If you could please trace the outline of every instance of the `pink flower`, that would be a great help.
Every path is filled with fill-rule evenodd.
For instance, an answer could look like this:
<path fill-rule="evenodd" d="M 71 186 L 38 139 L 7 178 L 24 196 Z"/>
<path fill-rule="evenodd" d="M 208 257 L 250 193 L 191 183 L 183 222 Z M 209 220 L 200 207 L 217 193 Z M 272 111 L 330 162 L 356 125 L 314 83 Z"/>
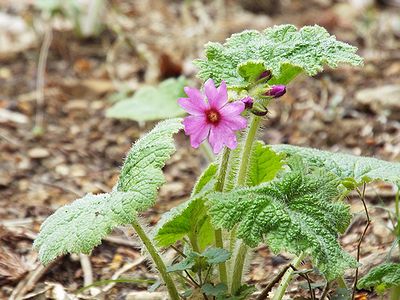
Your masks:
<path fill-rule="evenodd" d="M 216 88 L 212 79 L 208 79 L 204 85 L 206 100 L 200 91 L 194 88 L 185 87 L 185 91 L 189 98 L 180 98 L 178 101 L 179 105 L 187 111 L 190 115 L 184 119 L 183 123 L 186 135 L 189 135 L 192 147 L 197 148 L 208 136 L 209 142 L 215 154 L 219 153 L 225 144 L 228 148 L 233 149 L 237 147 L 237 141 L 235 131 L 243 129 L 247 126 L 247 120 L 240 115 L 245 108 L 245 104 L 241 101 L 229 103 L 226 84 L 222 81 L 220 87 Z"/>

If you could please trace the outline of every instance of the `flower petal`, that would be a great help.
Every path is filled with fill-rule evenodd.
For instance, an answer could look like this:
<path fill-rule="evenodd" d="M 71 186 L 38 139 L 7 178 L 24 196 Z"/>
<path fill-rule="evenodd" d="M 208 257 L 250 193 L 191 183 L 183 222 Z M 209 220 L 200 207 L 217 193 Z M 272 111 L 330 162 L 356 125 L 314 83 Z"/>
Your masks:
<path fill-rule="evenodd" d="M 222 149 L 224 144 L 228 146 L 228 148 L 233 149 L 237 147 L 237 142 L 235 133 L 228 127 L 223 125 L 221 123 L 217 126 L 211 127 L 209 139 L 210 145 L 212 146 L 214 154 L 218 154 Z"/>
<path fill-rule="evenodd" d="M 203 115 L 205 110 L 207 110 L 207 106 L 204 101 L 204 100 L 201 99 L 200 101 L 196 100 L 193 98 L 179 98 L 178 100 L 178 104 L 187 112 L 192 115 L 198 116 Z"/>
<path fill-rule="evenodd" d="M 212 79 L 208 79 L 204 85 L 205 91 L 210 107 L 215 109 L 219 109 L 224 106 L 227 102 L 228 101 L 228 97 L 226 83 L 222 80 L 220 87 L 217 89 L 214 84 L 214 82 Z"/>
<path fill-rule="evenodd" d="M 194 148 L 198 148 L 201 143 L 206 139 L 209 133 L 210 129 L 210 125 L 205 122 L 204 117 L 200 116 L 187 116 L 183 121 L 184 128 L 185 132 L 185 134 L 190 136 L 191 146 Z"/>
<path fill-rule="evenodd" d="M 245 108 L 245 104 L 241 101 L 234 101 L 236 102 L 228 103 L 223 107 L 221 108 L 220 112 L 222 116 L 240 115 L 244 110 Z"/>
<path fill-rule="evenodd" d="M 239 115 L 240 116 L 226 116 L 222 118 L 221 122 L 224 126 L 228 126 L 231 130 L 238 131 L 236 130 L 241 130 L 247 127 L 247 119 Z"/>
<path fill-rule="evenodd" d="M 188 97 L 200 102 L 201 99 L 204 103 L 204 98 L 200 91 L 198 89 L 189 87 L 184 87 L 184 90 Z"/>

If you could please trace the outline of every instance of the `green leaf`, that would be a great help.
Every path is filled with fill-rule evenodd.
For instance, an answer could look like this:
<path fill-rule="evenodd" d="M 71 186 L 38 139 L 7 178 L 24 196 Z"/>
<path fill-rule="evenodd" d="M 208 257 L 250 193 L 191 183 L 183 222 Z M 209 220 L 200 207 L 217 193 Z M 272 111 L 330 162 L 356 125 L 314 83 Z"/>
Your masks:
<path fill-rule="evenodd" d="M 336 174 L 339 178 L 343 180 L 345 185 L 350 183 L 349 187 L 353 186 L 350 181 L 355 180 L 357 184 L 368 183 L 368 182 L 377 180 L 389 182 L 395 184 L 400 184 L 400 163 L 394 163 L 367 157 L 357 156 L 314 149 L 282 144 L 283 145 L 273 145 L 272 148 L 275 151 L 285 153 L 288 155 L 301 155 L 307 162 L 310 165 L 325 169 Z"/>
<path fill-rule="evenodd" d="M 275 178 L 276 174 L 283 169 L 284 162 L 283 161 L 284 155 L 280 154 L 281 155 L 276 154 L 269 146 L 265 146 L 263 142 L 258 141 L 254 146 L 254 148 L 249 166 L 248 183 L 249 186 L 255 186 L 261 184 L 261 183 L 270 181 Z"/>
<path fill-rule="evenodd" d="M 197 253 L 195 252 L 191 252 L 180 262 L 167 267 L 167 272 L 175 272 L 180 271 L 189 270 L 195 265 L 198 260 L 198 258 L 201 256 Z"/>
<path fill-rule="evenodd" d="M 360 279 L 357 285 L 358 289 L 368 289 L 375 288 L 376 291 L 382 293 L 388 288 L 400 286 L 400 263 L 385 263 L 371 269 L 364 277 Z"/>
<path fill-rule="evenodd" d="M 228 260 L 229 260 L 231 255 L 229 251 L 225 249 L 212 247 L 210 247 L 206 249 L 201 255 L 206 258 L 206 261 L 210 264 L 217 264 L 222 263 Z"/>
<path fill-rule="evenodd" d="M 209 190 L 214 183 L 214 181 L 213 180 L 218 170 L 218 165 L 214 163 L 211 163 L 203 173 L 198 180 L 195 186 L 194 185 L 192 196 L 193 196 L 200 193 L 203 189 L 205 189 Z"/>
<path fill-rule="evenodd" d="M 261 69 L 260 67 L 262 63 L 265 70 L 269 70 L 274 74 L 270 84 L 286 84 L 303 71 L 312 76 L 323 70 L 324 64 L 334 68 L 343 63 L 354 65 L 362 65 L 362 58 L 355 54 L 357 48 L 336 40 L 335 36 L 331 36 L 324 28 L 317 25 L 304 27 L 299 30 L 293 25 L 278 25 L 260 32 L 255 30 L 247 30 L 237 34 L 233 34 L 224 44 L 216 43 L 207 43 L 205 50 L 206 59 L 194 61 L 199 69 L 198 76 L 204 80 L 211 78 L 218 84 L 224 79 L 230 87 L 245 88 L 254 80 Z"/>
<path fill-rule="evenodd" d="M 331 299 L 334 300 L 347 300 L 351 299 L 352 294 L 350 290 L 346 288 L 337 288 L 332 295 Z"/>
<path fill-rule="evenodd" d="M 340 201 L 335 201 L 339 196 L 338 188 L 339 180 L 334 174 L 317 171 L 311 173 L 304 167 L 301 169 L 295 169 L 287 173 L 279 180 L 253 187 L 235 189 L 228 193 L 212 193 L 207 195 L 209 208 L 208 212 L 215 227 L 230 230 L 237 226 L 237 234 L 248 246 L 255 247 L 265 239 L 265 243 L 275 252 L 286 251 L 299 255 L 304 252 L 309 253 L 315 264 L 326 277 L 330 280 L 342 275 L 347 268 L 356 266 L 356 261 L 348 254 L 342 250 L 337 240 L 338 233 L 343 233 L 350 223 L 351 217 L 349 206 Z"/>
<path fill-rule="evenodd" d="M 164 213 L 157 225 L 154 238 L 158 245 L 164 247 L 171 245 L 187 236 L 194 235 L 204 226 L 207 226 L 207 222 L 209 225 L 209 219 L 206 213 L 206 209 L 203 198 L 193 198 L 173 208 L 168 212 Z M 209 239 L 206 244 L 211 241 Z M 204 243 L 204 241 L 201 246 L 202 247 Z"/>
<path fill-rule="evenodd" d="M 204 249 L 208 245 L 212 243 L 214 238 L 213 234 L 211 234 L 213 230 L 205 207 L 203 198 L 197 195 L 212 188 L 213 179 L 217 171 L 217 165 L 211 163 L 208 168 L 203 172 L 194 188 L 193 194 L 191 199 L 171 209 L 170 211 L 163 214 L 154 231 L 154 238 L 158 245 L 166 247 L 180 240 L 185 236 L 191 236 L 197 238 L 200 249 Z"/>
<path fill-rule="evenodd" d="M 185 113 L 181 107 L 177 103 L 178 98 L 185 97 L 183 90 L 184 87 L 187 83 L 185 77 L 180 77 L 177 79 L 168 79 L 160 83 L 157 87 L 151 86 L 145 86 L 141 88 L 130 98 L 118 102 L 106 111 L 106 116 L 108 117 L 122 119 L 129 119 L 137 121 L 151 121 L 172 118 L 184 115 Z"/>
<path fill-rule="evenodd" d="M 137 141 L 133 146 L 127 157 L 122 169 L 119 181 L 111 193 L 94 195 L 89 194 L 68 205 L 61 207 L 42 224 L 40 232 L 34 243 L 34 247 L 39 250 L 39 256 L 42 263 L 47 264 L 58 256 L 67 253 L 88 253 L 96 246 L 100 244 L 102 239 L 111 232 L 113 228 L 119 225 L 129 224 L 135 221 L 137 213 L 146 210 L 154 204 L 157 194 L 157 190 L 164 181 L 164 177 L 161 170 L 167 160 L 175 149 L 172 135 L 181 129 L 181 119 L 172 119 L 160 123 L 149 133 Z"/>
<path fill-rule="evenodd" d="M 261 73 L 265 71 L 264 61 L 249 61 L 245 63 L 238 66 L 238 74 L 244 79 L 248 82 L 254 82 L 260 77 Z"/>
<path fill-rule="evenodd" d="M 211 284 L 209 283 L 205 283 L 201 288 L 202 292 L 207 295 L 216 297 L 219 296 L 225 295 L 227 293 L 228 289 L 227 285 L 223 283 L 220 283 L 214 286 Z"/>

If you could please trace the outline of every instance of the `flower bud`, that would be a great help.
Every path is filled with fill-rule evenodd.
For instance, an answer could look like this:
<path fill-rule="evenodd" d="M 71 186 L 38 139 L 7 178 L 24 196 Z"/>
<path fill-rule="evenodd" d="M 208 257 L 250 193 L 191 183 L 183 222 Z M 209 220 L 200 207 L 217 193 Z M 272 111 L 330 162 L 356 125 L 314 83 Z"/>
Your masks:
<path fill-rule="evenodd" d="M 260 103 L 255 103 L 252 108 L 250 112 L 257 116 L 266 116 L 264 115 L 268 114 L 268 110 L 265 106 Z"/>
<path fill-rule="evenodd" d="M 264 79 L 266 81 L 270 80 L 272 77 L 272 75 L 271 71 L 267 70 L 265 71 L 264 71 L 261 73 L 260 74 L 258 78 L 258 80 Z"/>
<path fill-rule="evenodd" d="M 286 93 L 286 86 L 284 85 L 273 85 L 265 94 L 266 96 L 270 96 L 274 98 L 278 98 L 282 96 Z"/>
<path fill-rule="evenodd" d="M 249 96 L 246 97 L 240 100 L 245 104 L 245 109 L 251 109 L 253 106 L 253 102 L 254 102 L 252 98 Z"/>

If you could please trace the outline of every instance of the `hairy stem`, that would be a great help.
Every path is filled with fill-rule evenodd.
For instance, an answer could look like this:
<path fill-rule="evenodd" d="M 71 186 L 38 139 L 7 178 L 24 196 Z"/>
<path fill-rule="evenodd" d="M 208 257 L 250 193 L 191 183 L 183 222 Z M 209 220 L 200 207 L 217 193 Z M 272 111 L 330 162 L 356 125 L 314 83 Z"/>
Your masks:
<path fill-rule="evenodd" d="M 343 276 L 341 276 L 337 278 L 336 281 L 339 287 L 342 288 L 343 288 L 347 289 L 348 287 L 346 282 Z"/>
<path fill-rule="evenodd" d="M 394 286 L 396 287 L 392 287 L 390 291 L 390 300 L 396 300 L 400 299 L 400 286 Z"/>
<path fill-rule="evenodd" d="M 230 150 L 226 147 L 223 152 L 216 184 L 215 187 L 215 191 L 217 191 L 222 192 L 224 187 L 226 175 L 229 159 L 230 154 Z M 225 262 L 218 264 L 219 270 L 219 274 L 221 283 L 223 283 L 227 284 L 227 270 Z M 220 248 L 224 248 L 223 242 L 222 231 L 221 229 L 218 229 L 214 231 L 215 239 L 215 243 L 216 247 Z"/>
<path fill-rule="evenodd" d="M 241 163 L 239 167 L 237 181 L 237 186 L 242 186 L 246 184 L 247 174 L 251 151 L 261 119 L 260 117 L 253 115 L 251 121 L 248 131 L 245 138 L 245 142 L 242 153 L 241 158 Z M 232 277 L 231 292 L 234 295 L 240 287 L 242 278 L 245 259 L 247 252 L 248 247 L 242 242 L 241 242 L 238 253 L 234 259 L 234 268 Z M 235 236 L 231 236 L 231 239 L 236 237 Z"/>
<path fill-rule="evenodd" d="M 180 297 L 176 287 L 170 275 L 167 271 L 166 267 L 160 255 L 156 249 L 154 245 L 150 239 L 147 235 L 145 231 L 139 223 L 135 221 L 132 225 L 141 240 L 152 258 L 162 278 L 165 283 L 168 290 L 169 295 L 172 300 L 176 300 L 180 299 Z"/>
<path fill-rule="evenodd" d="M 254 115 L 253 114 L 251 121 L 247 134 L 241 157 L 241 163 L 238 171 L 237 184 L 239 186 L 243 186 L 246 182 L 246 178 L 248 167 L 251 150 L 256 136 L 257 130 L 258 130 L 261 119 L 262 118 Z"/>
<path fill-rule="evenodd" d="M 395 212 L 397 224 L 396 225 L 395 231 L 398 238 L 400 237 L 400 207 L 399 209 L 400 201 L 400 184 L 397 188 L 395 199 Z M 400 243 L 399 246 L 400 248 Z"/>
<path fill-rule="evenodd" d="M 304 258 L 306 256 L 304 252 L 298 256 L 299 257 L 294 258 L 291 264 L 293 267 L 288 269 L 282 279 L 278 287 L 278 288 L 273 297 L 272 300 L 280 300 L 282 299 L 291 280 L 293 275 L 294 269 L 298 268 L 301 262 Z"/>
<path fill-rule="evenodd" d="M 235 266 L 233 271 L 231 289 L 231 294 L 234 296 L 241 286 L 243 272 L 243 268 L 248 248 L 247 245 L 246 245 L 242 242 L 239 247 L 239 249 L 235 259 Z"/>
<path fill-rule="evenodd" d="M 197 236 L 194 234 L 189 234 L 189 240 L 193 250 L 196 252 L 200 253 L 200 249 L 198 243 Z"/>

